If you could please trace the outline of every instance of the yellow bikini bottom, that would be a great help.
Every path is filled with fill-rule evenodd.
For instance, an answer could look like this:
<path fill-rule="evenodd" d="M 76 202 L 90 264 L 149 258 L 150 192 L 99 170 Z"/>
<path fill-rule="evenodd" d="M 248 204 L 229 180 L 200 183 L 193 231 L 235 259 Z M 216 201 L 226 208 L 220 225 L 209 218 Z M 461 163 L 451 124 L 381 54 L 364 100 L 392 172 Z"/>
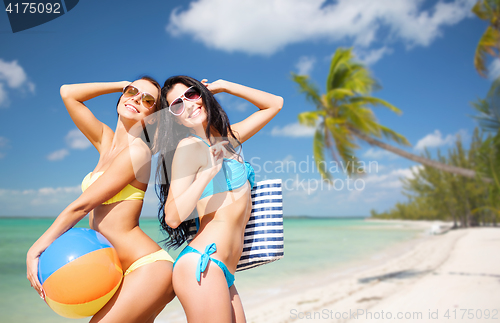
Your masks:
<path fill-rule="evenodd" d="M 173 263 L 174 262 L 173 258 L 164 250 L 162 249 L 150 254 L 142 257 L 137 260 L 128 268 L 124 274 L 124 276 L 128 275 L 129 274 L 133 271 L 142 266 L 158 261 L 169 261 Z"/>

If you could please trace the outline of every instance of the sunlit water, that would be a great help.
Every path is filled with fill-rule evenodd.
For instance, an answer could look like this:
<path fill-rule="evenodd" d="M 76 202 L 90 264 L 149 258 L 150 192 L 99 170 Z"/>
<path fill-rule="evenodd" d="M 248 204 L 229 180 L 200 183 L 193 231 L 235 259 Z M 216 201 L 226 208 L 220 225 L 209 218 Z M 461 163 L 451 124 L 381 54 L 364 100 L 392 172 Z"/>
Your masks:
<path fill-rule="evenodd" d="M 279 261 L 256 268 L 237 273 L 235 283 L 239 290 L 262 288 L 267 287 L 279 281 L 286 281 L 298 275 L 307 275 L 326 268 L 335 268 L 344 264 L 362 259 L 366 259 L 393 245 L 415 238 L 420 231 L 381 223 L 375 223 L 358 219 L 307 218 L 295 219 L 286 218 L 284 222 L 285 230 L 285 257 Z M 0 218 L 0 322 L 10 323 L 19 322 L 25 323 L 64 322 L 88 322 L 90 319 L 71 320 L 58 316 L 42 301 L 31 287 L 26 277 L 26 252 L 33 243 L 52 223 L 53 219 L 41 218 Z M 156 241 L 163 239 L 156 219 L 141 220 L 141 228 Z M 88 227 L 86 218 L 77 226 Z M 170 252 L 174 259 L 180 251 L 180 250 Z"/>

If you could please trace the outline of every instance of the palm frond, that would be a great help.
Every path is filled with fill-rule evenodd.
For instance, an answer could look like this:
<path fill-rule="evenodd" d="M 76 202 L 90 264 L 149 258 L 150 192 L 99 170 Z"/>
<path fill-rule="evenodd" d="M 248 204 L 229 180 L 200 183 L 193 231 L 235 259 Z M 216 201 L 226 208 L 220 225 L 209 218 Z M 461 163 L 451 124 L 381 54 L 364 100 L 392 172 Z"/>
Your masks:
<path fill-rule="evenodd" d="M 486 131 L 490 131 L 493 132 L 498 131 L 500 128 L 500 116 L 495 116 L 495 119 L 493 119 L 489 116 L 476 116 L 474 117 L 479 123 L 480 127 Z"/>
<path fill-rule="evenodd" d="M 477 101 L 473 102 L 471 102 L 472 107 L 477 111 L 482 114 L 488 115 L 489 113 L 489 105 L 487 100 L 485 99 L 479 99 L 478 97 Z"/>
<path fill-rule="evenodd" d="M 491 26 L 490 25 L 482 36 L 476 48 L 474 59 L 474 64 L 476 69 L 481 76 L 486 77 L 486 75 L 488 70 L 486 66 L 486 55 L 488 54 L 494 57 L 499 57 L 498 51 L 500 50 L 500 31 L 496 29 Z"/>
<path fill-rule="evenodd" d="M 346 98 L 354 95 L 354 93 L 352 90 L 344 88 L 335 88 L 337 89 L 332 89 L 327 92 L 326 95 L 326 101 L 331 102 L 335 100 L 342 100 Z"/>
<path fill-rule="evenodd" d="M 350 101 L 353 103 L 358 103 L 375 106 L 383 106 L 388 108 L 392 111 L 398 114 L 402 114 L 402 111 L 386 101 L 378 98 L 366 96 L 359 96 L 352 98 Z"/>
<path fill-rule="evenodd" d="M 347 49 L 343 48 L 337 48 L 333 57 L 331 61 L 329 74 L 328 75 L 326 85 L 326 90 L 327 92 L 333 89 L 339 88 L 343 88 L 344 80 L 348 73 L 349 72 L 348 67 L 349 63 L 352 59 L 352 48 Z"/>
<path fill-rule="evenodd" d="M 352 63 L 350 66 L 348 78 L 346 78 L 344 85 L 347 88 L 351 89 L 357 93 L 361 95 L 367 95 L 376 89 L 380 89 L 381 87 L 375 79 L 373 78 L 369 69 L 363 65 L 359 63 Z"/>
<path fill-rule="evenodd" d="M 328 171 L 326 164 L 324 153 L 325 145 L 325 141 L 322 133 L 320 130 L 316 130 L 313 141 L 313 154 L 315 161 L 316 166 L 323 180 L 331 181 L 331 175 Z"/>
<path fill-rule="evenodd" d="M 407 139 L 402 135 L 401 134 L 397 133 L 391 129 L 382 125 L 380 125 L 379 124 L 380 130 L 384 136 L 385 137 L 399 144 L 405 145 L 407 146 L 411 146 L 411 145 Z"/>
<path fill-rule="evenodd" d="M 474 109 L 479 112 L 479 116 L 473 116 L 479 123 L 480 126 L 483 130 L 495 133 L 500 131 L 500 78 L 493 82 L 489 91 L 485 99 L 479 99 L 475 102 L 470 103 Z"/>
<path fill-rule="evenodd" d="M 483 20 L 490 20 L 493 14 L 492 5 L 493 4 L 490 4 L 488 0 L 478 0 L 471 10 L 477 17 Z"/>
<path fill-rule="evenodd" d="M 304 75 L 299 75 L 291 72 L 292 76 L 292 80 L 299 85 L 299 92 L 305 94 L 307 99 L 308 100 L 315 105 L 317 109 L 321 109 L 322 105 L 321 95 L 318 88 L 313 84 L 309 81 L 309 77 Z"/>
<path fill-rule="evenodd" d="M 337 127 L 335 123 L 330 117 L 325 120 L 325 125 L 335 142 L 335 148 L 341 160 L 345 162 L 349 160 L 354 156 L 354 149 L 359 148 L 355 141 L 355 138 L 348 132 L 346 127 Z"/>
<path fill-rule="evenodd" d="M 305 112 L 299 113 L 298 118 L 299 123 L 306 126 L 311 127 L 316 127 L 320 118 L 325 116 L 325 111 L 309 111 Z"/>
<path fill-rule="evenodd" d="M 369 69 L 364 65 L 354 60 L 355 58 L 352 52 L 352 48 L 338 48 L 335 53 L 332 59 L 326 85 L 327 94 L 332 90 L 341 88 L 355 92 L 362 95 L 369 94 L 372 90 L 380 88 L 378 82 L 373 78 Z"/>
<path fill-rule="evenodd" d="M 379 136 L 379 130 L 376 118 L 371 109 L 365 108 L 361 105 L 350 103 L 341 105 L 342 115 L 347 120 L 349 127 L 353 127 L 364 133 L 371 135 L 375 135 Z"/>

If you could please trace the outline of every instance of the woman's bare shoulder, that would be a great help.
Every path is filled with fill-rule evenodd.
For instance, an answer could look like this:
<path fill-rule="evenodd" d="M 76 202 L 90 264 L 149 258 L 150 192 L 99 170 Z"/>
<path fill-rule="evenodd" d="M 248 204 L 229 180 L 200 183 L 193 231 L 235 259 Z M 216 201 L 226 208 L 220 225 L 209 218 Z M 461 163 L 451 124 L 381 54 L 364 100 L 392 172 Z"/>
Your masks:
<path fill-rule="evenodd" d="M 138 138 L 132 140 L 128 148 L 130 154 L 133 159 L 138 158 L 145 158 L 150 159 L 152 155 L 151 151 L 148 145 Z"/>
<path fill-rule="evenodd" d="M 189 147 L 197 149 L 199 149 L 198 144 L 201 143 L 201 140 L 192 136 L 190 136 L 180 140 L 180 141 L 177 146 L 177 148 L 184 148 Z"/>
<path fill-rule="evenodd" d="M 196 138 L 192 137 L 188 137 L 181 140 L 177 146 L 174 159 L 178 163 L 184 164 L 185 166 L 189 166 L 197 168 L 207 163 L 208 160 L 207 155 L 207 146 L 200 140 Z"/>

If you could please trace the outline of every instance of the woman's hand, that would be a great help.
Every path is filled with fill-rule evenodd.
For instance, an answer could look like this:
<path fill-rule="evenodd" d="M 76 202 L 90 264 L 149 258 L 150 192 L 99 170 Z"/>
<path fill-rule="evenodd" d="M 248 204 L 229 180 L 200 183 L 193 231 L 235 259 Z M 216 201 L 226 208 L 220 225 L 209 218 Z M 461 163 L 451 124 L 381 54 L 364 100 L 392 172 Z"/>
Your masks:
<path fill-rule="evenodd" d="M 45 293 L 39 281 L 38 276 L 38 268 L 39 256 L 33 256 L 30 249 L 27 255 L 27 261 L 26 259 L 27 269 L 27 278 L 30 282 L 31 286 L 35 289 L 42 299 L 45 299 Z"/>
<path fill-rule="evenodd" d="M 224 140 L 211 146 L 208 151 L 206 145 L 191 138 L 184 138 L 178 145 L 173 158 L 169 192 L 164 209 L 165 219 L 165 223 L 172 228 L 176 228 L 191 216 L 192 212 L 196 207 L 205 189 L 210 182 L 221 169 L 226 149 L 223 147 L 229 143 Z"/>
<path fill-rule="evenodd" d="M 124 89 L 124 88 L 132 83 L 133 82 L 127 81 L 121 81 L 120 83 L 119 81 L 120 87 L 120 91 Z"/>
<path fill-rule="evenodd" d="M 216 94 L 221 92 L 225 92 L 225 87 L 226 81 L 220 79 L 214 82 L 210 83 L 209 84 L 207 79 L 203 79 L 201 82 L 202 84 L 206 86 L 209 91 L 211 91 L 212 94 Z"/>
<path fill-rule="evenodd" d="M 212 179 L 216 174 L 221 170 L 224 156 L 225 156 L 227 150 L 224 146 L 230 143 L 227 141 L 221 141 L 209 147 L 210 152 L 211 164 L 207 167 L 210 171 L 210 175 Z"/>

